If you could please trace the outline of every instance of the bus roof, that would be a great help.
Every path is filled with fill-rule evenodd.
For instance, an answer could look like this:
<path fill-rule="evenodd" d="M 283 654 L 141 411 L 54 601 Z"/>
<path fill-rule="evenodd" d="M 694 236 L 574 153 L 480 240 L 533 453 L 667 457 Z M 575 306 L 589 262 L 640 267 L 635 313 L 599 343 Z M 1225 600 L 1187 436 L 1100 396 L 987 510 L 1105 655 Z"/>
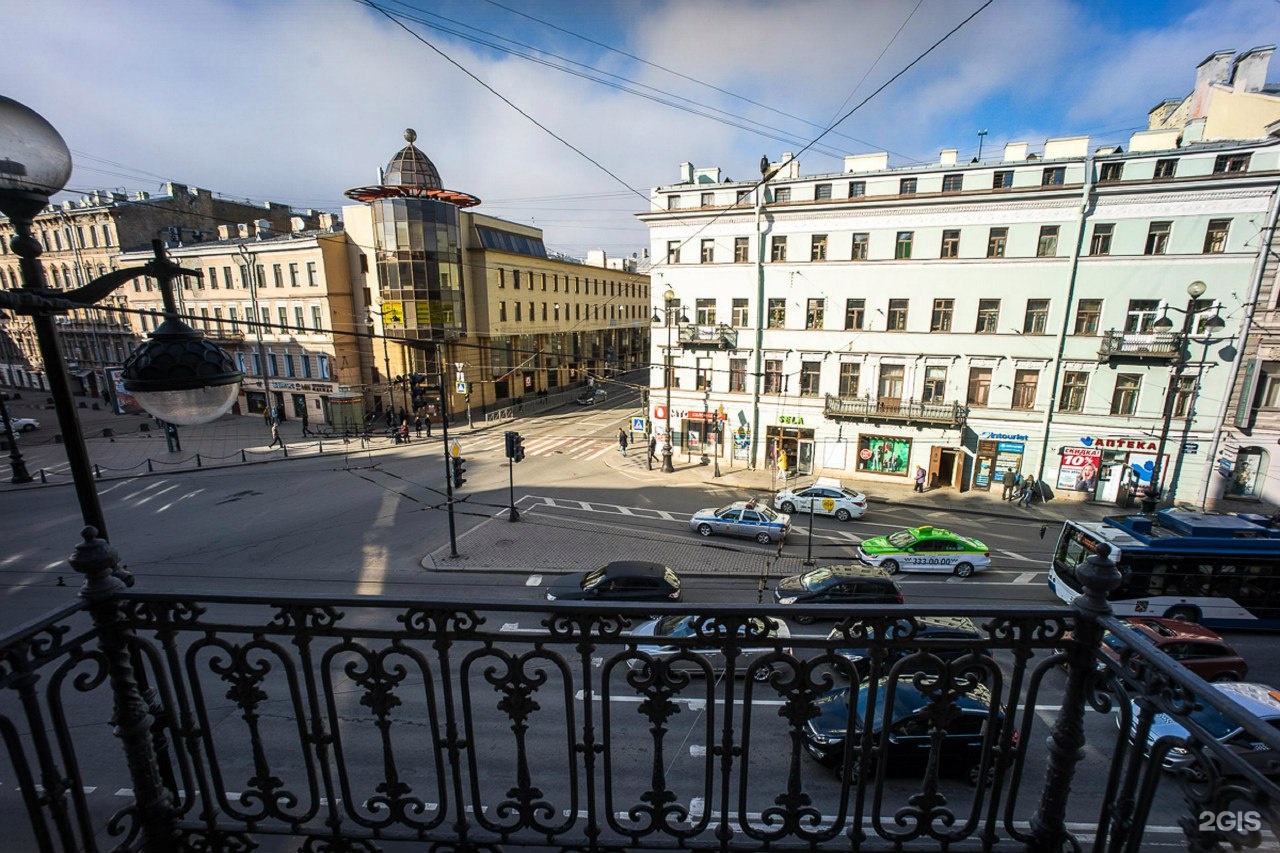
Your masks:
<path fill-rule="evenodd" d="M 1214 514 L 1188 510 L 1164 509 L 1152 516 L 1144 515 L 1115 516 L 1105 518 L 1101 526 L 1089 526 L 1115 545 L 1144 546 L 1155 551 L 1219 551 L 1225 553 L 1274 553 L 1280 555 L 1280 527 L 1273 526 L 1269 517 L 1250 514 Z"/>

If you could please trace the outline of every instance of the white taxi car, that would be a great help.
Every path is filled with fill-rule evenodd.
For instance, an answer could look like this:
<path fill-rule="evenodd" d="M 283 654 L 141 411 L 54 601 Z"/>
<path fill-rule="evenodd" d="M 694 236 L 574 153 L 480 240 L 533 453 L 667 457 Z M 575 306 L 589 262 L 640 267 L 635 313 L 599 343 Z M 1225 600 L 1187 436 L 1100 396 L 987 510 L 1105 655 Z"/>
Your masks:
<path fill-rule="evenodd" d="M 866 511 L 867 499 L 864 494 L 843 487 L 839 480 L 831 478 L 818 478 L 809 487 L 780 490 L 773 500 L 773 507 L 789 514 L 808 514 L 811 507 L 814 514 L 834 516 L 839 521 L 861 518 Z"/>

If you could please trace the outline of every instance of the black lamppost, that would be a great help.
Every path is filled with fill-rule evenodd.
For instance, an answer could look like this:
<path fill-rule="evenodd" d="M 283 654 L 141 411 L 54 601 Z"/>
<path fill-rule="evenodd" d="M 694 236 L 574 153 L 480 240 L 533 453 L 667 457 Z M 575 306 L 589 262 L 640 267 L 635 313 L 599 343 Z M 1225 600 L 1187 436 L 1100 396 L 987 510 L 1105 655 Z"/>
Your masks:
<path fill-rule="evenodd" d="M 1174 409 L 1181 383 L 1181 378 L 1188 361 L 1187 349 L 1195 317 L 1208 307 L 1199 305 L 1200 298 L 1207 291 L 1207 284 L 1197 280 L 1186 286 L 1189 299 L 1185 309 L 1169 307 L 1165 310 L 1178 311 L 1184 315 L 1181 331 L 1174 336 L 1175 359 L 1173 365 L 1173 370 L 1163 403 L 1162 424 L 1151 479 L 1141 501 L 1141 512 L 1148 514 L 1153 513 L 1162 500 L 1161 481 L 1164 456 L 1171 427 Z M 1167 314 L 1155 322 L 1154 327 L 1157 332 L 1167 334 L 1174 327 Z M 1207 319 L 1205 323 L 1206 328 L 1212 330 L 1221 329 L 1225 323 L 1216 315 Z M 1170 500 L 1176 494 L 1177 482 L 1170 482 Z"/>
<path fill-rule="evenodd" d="M 665 473 L 673 473 L 673 436 L 671 428 L 671 392 L 673 365 L 673 346 L 672 331 L 678 316 L 678 323 L 689 323 L 687 316 L 679 313 L 683 308 L 676 301 L 674 290 L 668 289 L 663 293 L 664 303 L 661 317 L 656 311 L 651 321 L 656 325 L 665 323 L 667 331 L 667 344 L 663 365 L 665 390 L 666 438 L 662 452 L 663 458 L 661 470 Z"/>
<path fill-rule="evenodd" d="M 3 420 L 5 437 L 9 447 L 10 464 L 12 473 L 11 483 L 18 484 L 30 482 L 34 479 L 28 471 L 23 458 L 18 448 L 16 438 L 7 407 L 4 401 L 4 395 L 0 393 L 0 420 Z"/>

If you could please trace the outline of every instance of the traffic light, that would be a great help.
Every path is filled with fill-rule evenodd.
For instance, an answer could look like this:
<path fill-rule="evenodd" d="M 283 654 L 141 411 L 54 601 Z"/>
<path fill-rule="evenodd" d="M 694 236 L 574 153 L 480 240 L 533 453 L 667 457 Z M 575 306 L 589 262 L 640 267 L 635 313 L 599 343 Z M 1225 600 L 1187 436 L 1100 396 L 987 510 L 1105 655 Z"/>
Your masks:
<path fill-rule="evenodd" d="M 451 457 L 453 486 L 458 489 L 467 481 L 463 476 L 466 470 L 464 466 L 466 459 L 460 456 Z"/>
<path fill-rule="evenodd" d="M 514 462 L 521 462 L 525 457 L 525 453 L 523 447 L 523 438 L 518 432 L 512 431 L 505 432 L 505 446 L 506 456 Z"/>
<path fill-rule="evenodd" d="M 424 374 L 414 373 L 407 377 L 408 383 L 409 381 L 412 406 L 415 411 L 421 410 L 425 408 L 427 404 L 427 391 L 423 386 L 427 378 Z"/>

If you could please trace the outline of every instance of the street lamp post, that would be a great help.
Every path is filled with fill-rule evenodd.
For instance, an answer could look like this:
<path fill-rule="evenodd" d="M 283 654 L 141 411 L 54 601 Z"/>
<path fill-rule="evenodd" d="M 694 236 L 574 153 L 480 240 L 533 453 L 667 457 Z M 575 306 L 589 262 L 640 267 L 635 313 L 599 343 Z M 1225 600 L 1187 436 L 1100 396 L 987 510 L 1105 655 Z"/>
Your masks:
<path fill-rule="evenodd" d="M 1188 302 L 1185 309 L 1169 308 L 1184 315 L 1181 331 L 1174 337 L 1175 358 L 1172 373 L 1163 403 L 1162 422 L 1151 478 L 1141 502 L 1141 512 L 1148 514 L 1153 513 L 1164 498 L 1161 487 L 1164 464 L 1163 463 L 1181 378 L 1188 361 L 1187 347 L 1196 314 L 1200 313 L 1199 301 L 1208 288 L 1204 281 L 1193 281 L 1187 286 Z M 1166 315 L 1157 320 L 1153 327 L 1159 332 L 1168 333 L 1173 327 L 1173 323 Z M 1212 317 L 1206 322 L 1210 328 L 1220 328 L 1224 325 L 1220 318 Z M 1177 482 L 1170 482 L 1168 500 L 1172 501 L 1176 494 Z"/>
<path fill-rule="evenodd" d="M 31 482 L 34 478 L 28 471 L 24 460 L 18 448 L 16 438 L 7 407 L 4 401 L 4 395 L 0 393 L 0 417 L 3 421 L 5 437 L 9 447 L 9 453 L 12 476 L 10 482 L 16 484 Z"/>
<path fill-rule="evenodd" d="M 671 421 L 671 394 L 673 363 L 673 344 L 672 331 L 676 317 L 682 306 L 676 303 L 676 296 L 673 290 L 668 289 L 663 294 L 664 302 L 662 317 L 656 313 L 652 319 L 654 324 L 665 323 L 667 331 L 667 343 L 663 363 L 665 394 L 665 425 L 666 437 L 662 451 L 662 472 L 667 473 L 674 473 Z M 681 316 L 678 322 L 688 322 L 686 317 Z"/>

